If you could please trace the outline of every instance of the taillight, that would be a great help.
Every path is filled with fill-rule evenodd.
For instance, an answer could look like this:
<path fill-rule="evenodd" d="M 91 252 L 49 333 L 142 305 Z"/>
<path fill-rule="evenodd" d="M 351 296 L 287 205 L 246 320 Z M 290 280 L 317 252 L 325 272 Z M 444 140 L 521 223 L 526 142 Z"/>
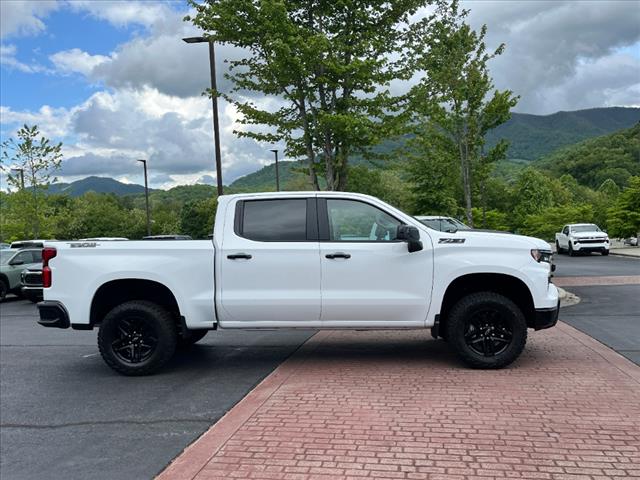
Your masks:
<path fill-rule="evenodd" d="M 50 268 L 48 264 L 52 258 L 56 257 L 57 253 L 56 249 L 52 247 L 45 247 L 42 252 L 43 266 L 42 272 L 42 276 L 43 288 L 50 288 L 52 281 L 52 273 Z"/>

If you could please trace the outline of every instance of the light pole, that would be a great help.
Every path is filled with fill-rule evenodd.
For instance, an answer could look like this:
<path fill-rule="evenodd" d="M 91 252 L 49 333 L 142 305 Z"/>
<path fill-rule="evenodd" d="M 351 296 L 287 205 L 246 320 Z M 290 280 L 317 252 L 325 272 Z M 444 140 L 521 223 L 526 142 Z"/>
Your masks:
<path fill-rule="evenodd" d="M 276 191 L 280 192 L 279 174 L 278 155 L 278 150 L 276 149 L 272 149 L 269 151 L 274 152 L 275 156 L 275 161 L 276 181 Z"/>
<path fill-rule="evenodd" d="M 143 159 L 136 160 L 143 163 L 144 171 L 145 192 L 146 212 L 147 236 L 151 235 L 150 217 L 149 200 L 148 184 L 147 171 L 147 160 Z"/>
<path fill-rule="evenodd" d="M 24 169 L 22 168 L 11 168 L 12 171 L 16 171 L 20 173 L 20 180 L 21 190 L 24 190 Z"/>
<path fill-rule="evenodd" d="M 218 112 L 217 89 L 214 45 L 213 41 L 207 39 L 203 37 L 187 37 L 182 40 L 187 43 L 209 43 L 209 56 L 212 96 L 213 120 L 215 155 L 216 170 L 217 192 L 219 196 L 223 195 L 223 190 L 221 164 L 220 137 Z"/>

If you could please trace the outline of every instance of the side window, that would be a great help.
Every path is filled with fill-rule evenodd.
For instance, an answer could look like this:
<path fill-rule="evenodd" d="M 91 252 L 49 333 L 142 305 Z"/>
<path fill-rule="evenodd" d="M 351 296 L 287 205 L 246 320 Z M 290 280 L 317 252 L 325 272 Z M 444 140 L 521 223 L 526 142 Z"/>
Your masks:
<path fill-rule="evenodd" d="M 32 258 L 32 263 L 41 263 L 42 261 L 42 251 L 38 250 L 33 250 L 31 252 L 33 259 Z"/>
<path fill-rule="evenodd" d="M 15 255 L 11 261 L 11 263 L 20 262 L 22 262 L 26 264 L 31 262 L 32 257 L 30 252 L 22 252 L 16 255 Z"/>
<path fill-rule="evenodd" d="M 283 199 L 281 200 L 253 200 L 244 202 L 242 220 L 239 235 L 252 240 L 276 242 L 305 241 L 307 237 L 307 199 Z"/>
<path fill-rule="evenodd" d="M 563 234 L 568 235 L 569 233 L 569 227 L 567 226 L 565 226 L 563 230 Z"/>
<path fill-rule="evenodd" d="M 326 199 L 329 224 L 329 235 L 330 241 L 341 242 L 376 241 L 381 242 L 396 241 L 397 227 L 403 223 L 374 206 L 359 201 L 336 199 Z"/>

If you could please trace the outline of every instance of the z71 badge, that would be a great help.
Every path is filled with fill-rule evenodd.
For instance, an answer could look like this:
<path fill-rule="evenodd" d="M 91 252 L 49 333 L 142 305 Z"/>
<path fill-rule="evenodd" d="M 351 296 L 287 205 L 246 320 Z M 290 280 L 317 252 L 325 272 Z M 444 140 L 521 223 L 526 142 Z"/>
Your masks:
<path fill-rule="evenodd" d="M 463 238 L 440 238 L 439 241 L 439 243 L 453 244 L 461 244 L 465 242 L 465 239 Z"/>

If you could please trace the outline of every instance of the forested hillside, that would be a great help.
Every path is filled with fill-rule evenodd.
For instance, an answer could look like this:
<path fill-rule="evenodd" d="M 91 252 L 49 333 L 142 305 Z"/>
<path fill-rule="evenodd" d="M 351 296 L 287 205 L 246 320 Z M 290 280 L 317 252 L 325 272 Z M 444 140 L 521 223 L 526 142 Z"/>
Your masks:
<path fill-rule="evenodd" d="M 511 119 L 490 132 L 487 136 L 487 144 L 492 145 L 502 138 L 509 141 L 510 145 L 507 155 L 509 159 L 535 160 L 565 146 L 571 145 L 586 139 L 611 133 L 622 129 L 629 128 L 640 121 L 640 108 L 608 107 L 566 112 L 559 112 L 546 116 L 513 113 Z"/>
<path fill-rule="evenodd" d="M 640 176 L 640 122 L 633 127 L 612 134 L 587 140 L 583 142 L 561 149 L 547 156 L 536 162 L 536 166 L 548 171 L 554 176 L 559 177 L 565 174 L 569 174 L 581 184 L 593 188 L 598 188 L 606 179 L 611 179 L 620 187 L 627 186 L 630 176 Z"/>

